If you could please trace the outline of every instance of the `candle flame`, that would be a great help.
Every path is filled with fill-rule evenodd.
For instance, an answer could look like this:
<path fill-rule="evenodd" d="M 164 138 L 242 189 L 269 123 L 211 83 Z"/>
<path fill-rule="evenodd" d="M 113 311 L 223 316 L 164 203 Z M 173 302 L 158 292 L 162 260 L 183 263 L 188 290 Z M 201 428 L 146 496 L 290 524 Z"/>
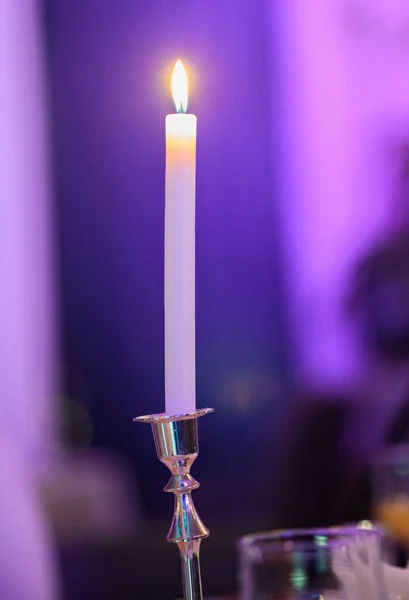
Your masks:
<path fill-rule="evenodd" d="M 177 113 L 186 113 L 187 109 L 188 97 L 188 84 L 187 75 L 185 69 L 181 60 L 178 60 L 175 65 L 173 72 L 172 79 L 172 93 Z"/>

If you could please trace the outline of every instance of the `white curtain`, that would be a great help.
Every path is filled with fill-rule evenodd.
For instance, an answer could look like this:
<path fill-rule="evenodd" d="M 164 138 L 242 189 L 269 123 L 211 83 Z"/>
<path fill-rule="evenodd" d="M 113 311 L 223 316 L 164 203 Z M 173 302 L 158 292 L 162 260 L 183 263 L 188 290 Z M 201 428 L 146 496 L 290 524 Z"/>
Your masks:
<path fill-rule="evenodd" d="M 54 339 L 53 334 L 53 308 L 51 284 L 49 177 L 47 164 L 46 116 L 43 60 L 41 42 L 39 3 L 35 0 L 1 0 L 0 7 L 0 405 L 0 538 L 2 542 L 0 553 L 0 597 L 4 600 L 55 600 L 54 571 L 49 542 L 39 507 L 35 484 L 36 475 L 51 456 L 53 448 L 52 426 L 55 398 L 53 368 Z"/>
<path fill-rule="evenodd" d="M 49 176 L 47 154 L 44 69 L 40 34 L 39 3 L 33 0 L 1 0 L 0 5 L 0 271 L 0 398 L 2 408 L 2 424 L 24 454 L 44 459 L 50 452 L 54 398 L 53 384 L 53 307 L 51 291 Z"/>
<path fill-rule="evenodd" d="M 296 374 L 298 381 L 308 385 L 335 389 L 354 388 L 363 367 L 360 333 L 353 322 L 347 319 L 343 310 L 351 271 L 362 254 L 392 223 L 394 205 L 390 148 L 409 134 L 409 61 L 407 29 L 409 6 L 405 0 L 357 0 L 353 2 L 318 0 L 289 0 L 281 3 L 267 1 L 269 36 L 269 57 L 272 74 L 272 113 L 273 167 L 279 174 L 279 202 L 288 280 L 292 341 L 296 356 Z"/>

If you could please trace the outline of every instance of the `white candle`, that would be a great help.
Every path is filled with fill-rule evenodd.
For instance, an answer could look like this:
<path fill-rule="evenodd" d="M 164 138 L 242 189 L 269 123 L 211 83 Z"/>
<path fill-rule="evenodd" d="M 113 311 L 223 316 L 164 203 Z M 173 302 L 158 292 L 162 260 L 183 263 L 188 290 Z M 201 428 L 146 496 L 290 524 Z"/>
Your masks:
<path fill-rule="evenodd" d="M 187 104 L 187 77 L 182 63 L 177 60 L 172 77 L 172 91 L 177 113 L 166 116 L 166 169 L 165 192 L 165 366 L 165 387 L 166 413 L 173 415 L 195 411 L 196 380 L 195 373 L 195 183 L 196 161 L 196 115 L 186 114 Z"/>

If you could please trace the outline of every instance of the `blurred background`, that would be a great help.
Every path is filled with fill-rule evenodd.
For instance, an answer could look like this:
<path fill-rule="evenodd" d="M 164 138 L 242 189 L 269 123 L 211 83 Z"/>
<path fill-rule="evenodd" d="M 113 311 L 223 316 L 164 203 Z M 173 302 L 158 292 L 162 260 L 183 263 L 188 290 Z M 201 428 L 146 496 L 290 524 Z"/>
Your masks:
<path fill-rule="evenodd" d="M 164 541 L 174 501 L 161 491 L 169 475 L 157 460 L 150 428 L 132 424 L 133 416 L 164 410 L 163 272 L 164 238 L 164 117 L 173 111 L 169 80 L 176 58 L 183 58 L 190 78 L 190 112 L 197 114 L 196 317 L 198 407 L 215 406 L 216 413 L 201 422 L 201 452 L 193 473 L 202 484 L 194 500 L 212 534 L 202 547 L 204 587 L 208 594 L 231 593 L 236 589 L 236 540 L 240 535 L 261 529 L 328 525 L 370 517 L 370 464 L 380 445 L 409 441 L 409 11 L 406 0 L 355 0 L 350 2 L 241 0 L 186 2 L 118 0 L 3 0 L 0 9 L 0 255 L 1 293 L 0 384 L 2 403 L 0 532 L 16 541 L 0 551 L 0 596 L 5 600 L 175 598 L 180 594 L 179 553 Z"/>

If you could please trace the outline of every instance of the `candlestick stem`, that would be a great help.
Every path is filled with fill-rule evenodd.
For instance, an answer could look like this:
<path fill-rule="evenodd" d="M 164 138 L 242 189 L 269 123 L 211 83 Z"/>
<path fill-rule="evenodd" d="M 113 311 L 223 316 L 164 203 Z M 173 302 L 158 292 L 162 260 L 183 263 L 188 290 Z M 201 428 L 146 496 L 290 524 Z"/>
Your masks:
<path fill-rule="evenodd" d="M 199 555 L 201 540 L 202 539 L 178 543 L 181 558 L 182 576 L 184 598 L 187 600 L 202 600 L 202 590 L 200 564 Z"/>

